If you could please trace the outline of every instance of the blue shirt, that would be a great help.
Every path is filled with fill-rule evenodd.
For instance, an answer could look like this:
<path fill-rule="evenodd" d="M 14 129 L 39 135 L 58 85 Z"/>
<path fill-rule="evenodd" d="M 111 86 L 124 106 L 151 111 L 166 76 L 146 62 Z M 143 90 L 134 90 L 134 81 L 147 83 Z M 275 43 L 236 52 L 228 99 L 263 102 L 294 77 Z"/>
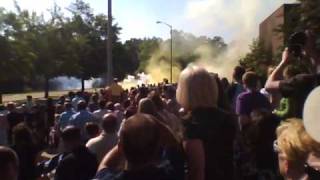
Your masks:
<path fill-rule="evenodd" d="M 82 137 L 85 139 L 87 135 L 86 136 L 85 129 L 85 124 L 88 122 L 94 122 L 95 120 L 95 116 L 94 118 L 93 114 L 86 110 L 82 110 L 76 113 L 77 114 L 72 115 L 69 121 L 69 124 L 72 125 L 73 125 L 81 130 Z"/>
<path fill-rule="evenodd" d="M 73 115 L 76 113 L 72 110 L 68 110 L 64 112 L 60 115 L 59 124 L 59 126 L 60 130 L 64 129 L 69 123 L 69 121 L 72 115 Z"/>

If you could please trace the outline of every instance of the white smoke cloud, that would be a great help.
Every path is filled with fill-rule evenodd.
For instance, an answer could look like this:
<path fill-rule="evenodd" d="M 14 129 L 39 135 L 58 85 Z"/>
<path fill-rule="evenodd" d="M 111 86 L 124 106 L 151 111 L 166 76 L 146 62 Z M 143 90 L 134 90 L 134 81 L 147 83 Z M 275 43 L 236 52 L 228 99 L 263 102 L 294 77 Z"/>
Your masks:
<path fill-rule="evenodd" d="M 205 32 L 209 33 L 213 31 L 219 32 L 220 31 L 226 31 L 230 32 L 235 36 L 232 38 L 236 38 L 241 34 L 245 33 L 252 38 L 257 36 L 258 28 L 259 23 L 262 21 L 284 3 L 292 3 L 296 0 L 187 0 L 185 11 L 185 20 L 189 22 L 189 24 L 193 24 L 193 28 L 197 29 L 198 31 Z"/>
<path fill-rule="evenodd" d="M 224 34 L 226 31 L 231 37 L 231 42 L 229 42 L 229 47 L 227 52 L 221 56 L 213 60 L 209 55 L 208 57 L 210 47 L 203 47 L 197 50 L 201 57 L 197 63 L 208 68 L 208 70 L 218 73 L 222 76 L 225 76 L 230 78 L 233 67 L 237 64 L 239 58 L 249 51 L 249 45 L 253 39 L 258 37 L 259 28 L 259 24 L 273 12 L 283 4 L 286 3 L 292 3 L 296 0 L 188 0 L 185 10 L 185 17 L 189 24 L 192 24 L 195 31 L 208 34 L 212 34 L 212 32 L 221 32 L 219 34 Z"/>

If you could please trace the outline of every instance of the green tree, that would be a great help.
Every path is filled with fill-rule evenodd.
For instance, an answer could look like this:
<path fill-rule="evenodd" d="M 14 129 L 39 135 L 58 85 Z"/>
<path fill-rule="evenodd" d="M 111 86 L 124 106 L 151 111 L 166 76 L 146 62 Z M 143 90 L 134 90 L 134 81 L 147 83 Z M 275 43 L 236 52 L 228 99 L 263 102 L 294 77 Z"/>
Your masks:
<path fill-rule="evenodd" d="M 84 81 L 91 78 L 100 76 L 104 73 L 107 68 L 106 61 L 106 50 L 107 28 L 107 23 L 108 21 L 106 16 L 101 14 L 95 16 L 92 11 L 92 10 L 88 4 L 81 0 L 76 0 L 76 2 L 71 4 L 68 10 L 72 13 L 72 19 L 68 23 L 67 27 L 71 30 L 72 34 L 71 33 L 72 39 L 71 46 L 73 50 L 73 53 L 78 62 L 80 71 L 75 75 L 82 80 L 82 90 L 84 90 Z M 114 35 L 112 38 L 115 45 L 113 50 L 116 50 L 117 46 L 118 36 L 120 29 L 116 24 L 112 26 Z M 114 66 L 116 66 L 117 62 L 115 59 Z"/>
<path fill-rule="evenodd" d="M 301 3 L 301 26 L 305 29 L 309 29 L 313 31 L 314 32 L 317 39 L 317 47 L 319 51 L 320 49 L 320 6 L 320 1 L 318 0 L 299 0 Z"/>
<path fill-rule="evenodd" d="M 299 1 L 301 4 L 301 19 L 302 23 L 305 27 L 314 30 L 318 35 L 320 31 L 320 13 L 319 15 L 320 9 L 320 1 L 316 0 L 299 0 Z"/>
<path fill-rule="evenodd" d="M 261 42 L 258 40 L 253 40 L 252 44 L 250 46 L 250 52 L 240 59 L 240 65 L 244 66 L 247 69 L 254 71 L 261 77 L 266 78 L 267 74 L 267 69 L 271 62 L 269 60 L 270 54 L 269 54 L 263 49 L 262 42 Z"/>
<path fill-rule="evenodd" d="M 0 73 L 0 80 L 1 86 L 0 91 L 5 92 L 12 90 L 17 90 L 23 88 L 24 82 L 30 78 L 31 73 L 33 69 L 33 61 L 35 58 L 35 56 L 31 49 L 28 45 L 28 39 L 31 35 L 27 30 L 26 18 L 27 14 L 26 12 L 20 12 L 22 15 L 18 15 L 12 12 L 8 12 L 1 8 L 0 13 L 0 32 L 1 36 L 0 40 L 1 48 L 0 67 L 2 70 Z"/>

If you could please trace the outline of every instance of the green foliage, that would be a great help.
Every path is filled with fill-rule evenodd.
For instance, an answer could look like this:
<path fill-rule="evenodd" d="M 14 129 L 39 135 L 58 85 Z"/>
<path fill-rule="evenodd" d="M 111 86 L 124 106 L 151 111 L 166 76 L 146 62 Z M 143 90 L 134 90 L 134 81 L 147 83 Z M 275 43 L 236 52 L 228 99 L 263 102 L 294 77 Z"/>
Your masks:
<path fill-rule="evenodd" d="M 1 87 L 0 91 L 6 91 L 30 89 L 43 89 L 43 87 L 49 79 L 59 76 L 70 76 L 77 77 L 83 80 L 103 76 L 107 68 L 107 63 L 106 59 L 107 55 L 106 49 L 107 29 L 108 17 L 103 14 L 94 14 L 90 6 L 82 0 L 75 0 L 67 9 L 71 15 L 66 17 L 60 7 L 56 4 L 49 10 L 51 17 L 46 19 L 41 15 L 22 9 L 16 1 L 15 4 L 15 11 L 8 11 L 4 8 L 0 8 L 0 79 Z M 123 43 L 119 41 L 118 36 L 121 30 L 117 23 L 113 25 L 113 59 L 114 76 L 120 79 L 124 78 L 128 74 L 145 71 L 147 66 L 154 55 L 157 54 L 155 61 L 170 62 L 170 39 L 165 41 L 159 38 L 137 39 L 132 39 Z M 211 58 L 217 56 L 225 50 L 227 46 L 221 37 L 208 38 L 203 36 L 197 37 L 192 34 L 174 30 L 173 33 L 173 52 L 174 64 L 179 67 L 184 67 L 199 58 L 196 50 L 202 46 L 209 44 L 212 50 Z"/>
<path fill-rule="evenodd" d="M 301 19 L 302 23 L 306 28 L 314 30 L 315 32 L 319 34 L 320 30 L 320 13 L 319 15 L 320 9 L 320 1 L 316 0 L 299 0 L 301 4 Z"/>
<path fill-rule="evenodd" d="M 255 71 L 256 73 L 262 77 L 266 77 L 267 73 L 267 69 L 271 62 L 269 60 L 270 55 L 263 49 L 262 42 L 261 42 L 258 40 L 253 40 L 252 44 L 250 46 L 250 52 L 248 53 L 243 57 L 239 61 L 242 66 L 249 70 Z"/>
<path fill-rule="evenodd" d="M 17 88 L 13 87 L 13 89 L 7 84 L 17 84 L 13 86 L 20 86 L 20 90 L 24 89 L 26 85 L 36 88 L 46 80 L 59 76 L 75 76 L 84 79 L 88 79 L 101 76 L 107 68 L 106 65 L 106 53 L 107 23 L 108 21 L 106 16 L 102 14 L 94 15 L 89 5 L 81 0 L 77 0 L 70 5 L 68 9 L 72 15 L 71 17 L 65 17 L 59 6 L 55 4 L 50 11 L 51 18 L 47 20 L 33 12 L 33 13 L 21 9 L 17 2 L 15 2 L 16 12 L 7 11 L 3 8 L 0 8 L 0 46 L 1 50 L 0 57 L 0 68 L 5 71 L 0 71 L 0 81 L 3 85 L 2 91 L 9 91 Z M 118 37 L 120 29 L 116 23 L 113 27 L 114 37 L 112 37 L 115 44 L 115 56 L 124 54 L 128 54 L 127 49 L 123 47 L 119 48 Z M 118 66 L 118 75 L 127 73 L 119 67 L 126 63 L 119 64 L 116 60 L 113 66 Z M 122 58 L 124 62 L 128 61 L 129 56 L 125 56 L 125 59 Z"/>

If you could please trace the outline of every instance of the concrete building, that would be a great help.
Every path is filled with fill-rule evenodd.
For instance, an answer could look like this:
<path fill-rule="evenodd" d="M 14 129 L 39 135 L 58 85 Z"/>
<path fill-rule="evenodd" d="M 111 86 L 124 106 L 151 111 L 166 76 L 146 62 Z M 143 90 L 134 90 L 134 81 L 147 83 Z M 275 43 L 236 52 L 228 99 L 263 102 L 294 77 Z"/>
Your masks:
<path fill-rule="evenodd" d="M 263 43 L 263 47 L 266 52 L 271 55 L 274 56 L 278 53 L 282 51 L 282 49 L 286 44 L 289 35 L 296 29 L 291 27 L 295 27 L 298 22 L 300 17 L 298 12 L 297 11 L 300 5 L 301 4 L 283 4 L 260 24 L 259 31 L 259 40 Z M 281 27 L 284 31 L 284 33 L 282 32 L 277 32 L 277 29 L 280 29 Z"/>

